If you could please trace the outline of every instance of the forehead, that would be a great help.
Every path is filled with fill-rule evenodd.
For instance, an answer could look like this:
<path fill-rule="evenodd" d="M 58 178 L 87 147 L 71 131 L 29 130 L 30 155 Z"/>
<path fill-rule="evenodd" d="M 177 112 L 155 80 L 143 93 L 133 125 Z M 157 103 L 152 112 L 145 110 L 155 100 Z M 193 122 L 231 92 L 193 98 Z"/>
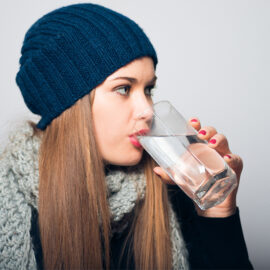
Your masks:
<path fill-rule="evenodd" d="M 122 77 L 127 76 L 131 76 L 136 78 L 143 79 L 145 78 L 147 80 L 152 79 L 155 75 L 154 64 L 152 58 L 148 57 L 143 57 L 134 60 L 116 71 L 109 76 L 107 78 L 108 81 L 114 80 L 116 78 L 120 76 Z"/>

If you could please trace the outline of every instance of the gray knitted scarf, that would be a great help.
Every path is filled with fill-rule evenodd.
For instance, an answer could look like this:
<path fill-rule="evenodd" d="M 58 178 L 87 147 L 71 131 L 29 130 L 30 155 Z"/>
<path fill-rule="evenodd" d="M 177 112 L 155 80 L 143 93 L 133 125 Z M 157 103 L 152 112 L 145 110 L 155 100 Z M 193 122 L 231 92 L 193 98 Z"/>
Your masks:
<path fill-rule="evenodd" d="M 9 137 L 9 141 L 0 157 L 0 263 L 0 269 L 37 269 L 32 240 L 30 235 L 32 208 L 38 209 L 38 186 L 39 182 L 38 159 L 38 151 L 40 144 L 40 140 L 37 136 L 32 137 L 33 129 L 27 122 L 23 125 L 11 133 Z M 138 167 L 135 169 L 125 170 L 117 169 L 107 171 L 106 176 L 109 197 L 108 198 L 112 216 L 112 233 L 120 233 L 125 229 L 128 224 L 125 217 L 132 212 L 136 204 L 137 199 L 143 200 L 145 192 L 145 177 L 142 168 Z M 169 212 L 173 258 L 173 269 L 188 269 L 187 251 L 185 245 L 177 219 L 170 203 L 169 206 Z"/>

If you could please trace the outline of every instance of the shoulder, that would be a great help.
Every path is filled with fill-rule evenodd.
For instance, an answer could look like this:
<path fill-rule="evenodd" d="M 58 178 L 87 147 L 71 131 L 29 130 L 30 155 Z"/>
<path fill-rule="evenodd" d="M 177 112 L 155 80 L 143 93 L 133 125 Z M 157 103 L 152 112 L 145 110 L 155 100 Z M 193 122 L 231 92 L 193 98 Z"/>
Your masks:
<path fill-rule="evenodd" d="M 24 198 L 30 205 L 32 201 L 30 197 L 37 197 L 38 183 L 38 151 L 40 143 L 40 138 L 39 138 L 33 134 L 33 127 L 27 122 L 26 122 L 10 132 L 6 146 L 0 155 L 0 186 L 1 198 L 2 200 L 10 196 L 14 198 Z"/>
<path fill-rule="evenodd" d="M 38 146 L 38 142 L 33 137 L 33 129 L 28 123 L 13 131 L 9 134 L 8 141 L 5 148 L 0 155 L 0 244 L 0 253 L 1 257 L 0 264 L 0 268 L 17 269 L 22 267 L 35 269 L 35 262 L 30 233 L 32 214 L 32 210 L 37 204 L 37 199 L 38 185 L 36 171 L 38 171 L 37 165 L 35 161 L 36 156 L 35 152 Z"/>

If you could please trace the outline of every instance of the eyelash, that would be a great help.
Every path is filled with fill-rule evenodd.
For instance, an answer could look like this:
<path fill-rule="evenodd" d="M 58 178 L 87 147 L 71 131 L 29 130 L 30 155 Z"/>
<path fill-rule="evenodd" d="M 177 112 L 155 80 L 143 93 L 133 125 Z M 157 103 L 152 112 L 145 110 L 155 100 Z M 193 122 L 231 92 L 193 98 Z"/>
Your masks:
<path fill-rule="evenodd" d="M 123 86 L 119 87 L 114 91 L 117 91 L 121 89 L 127 88 L 129 93 L 131 86 L 129 85 L 125 85 Z M 145 89 L 150 89 L 150 91 L 156 88 L 156 85 L 151 85 L 153 86 L 149 86 Z M 123 96 L 127 96 L 127 94 L 122 94 L 118 92 L 117 92 L 118 94 Z M 149 94 L 147 95 L 152 97 L 154 95 L 152 92 Z"/>

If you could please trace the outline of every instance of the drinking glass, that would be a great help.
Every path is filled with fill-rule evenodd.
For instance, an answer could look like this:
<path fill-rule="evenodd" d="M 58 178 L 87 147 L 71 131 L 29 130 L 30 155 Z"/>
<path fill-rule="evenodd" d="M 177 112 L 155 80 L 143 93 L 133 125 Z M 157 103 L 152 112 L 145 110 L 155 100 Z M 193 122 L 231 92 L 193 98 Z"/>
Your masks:
<path fill-rule="evenodd" d="M 198 133 L 172 105 L 169 101 L 164 100 L 156 103 L 142 112 L 135 123 L 134 129 L 135 135 L 142 146 L 151 156 L 167 173 L 174 182 L 203 210 L 210 208 L 222 202 L 237 185 L 237 178 L 235 173 L 227 164 L 217 151 L 209 147 L 207 141 L 199 139 L 197 135 Z"/>

